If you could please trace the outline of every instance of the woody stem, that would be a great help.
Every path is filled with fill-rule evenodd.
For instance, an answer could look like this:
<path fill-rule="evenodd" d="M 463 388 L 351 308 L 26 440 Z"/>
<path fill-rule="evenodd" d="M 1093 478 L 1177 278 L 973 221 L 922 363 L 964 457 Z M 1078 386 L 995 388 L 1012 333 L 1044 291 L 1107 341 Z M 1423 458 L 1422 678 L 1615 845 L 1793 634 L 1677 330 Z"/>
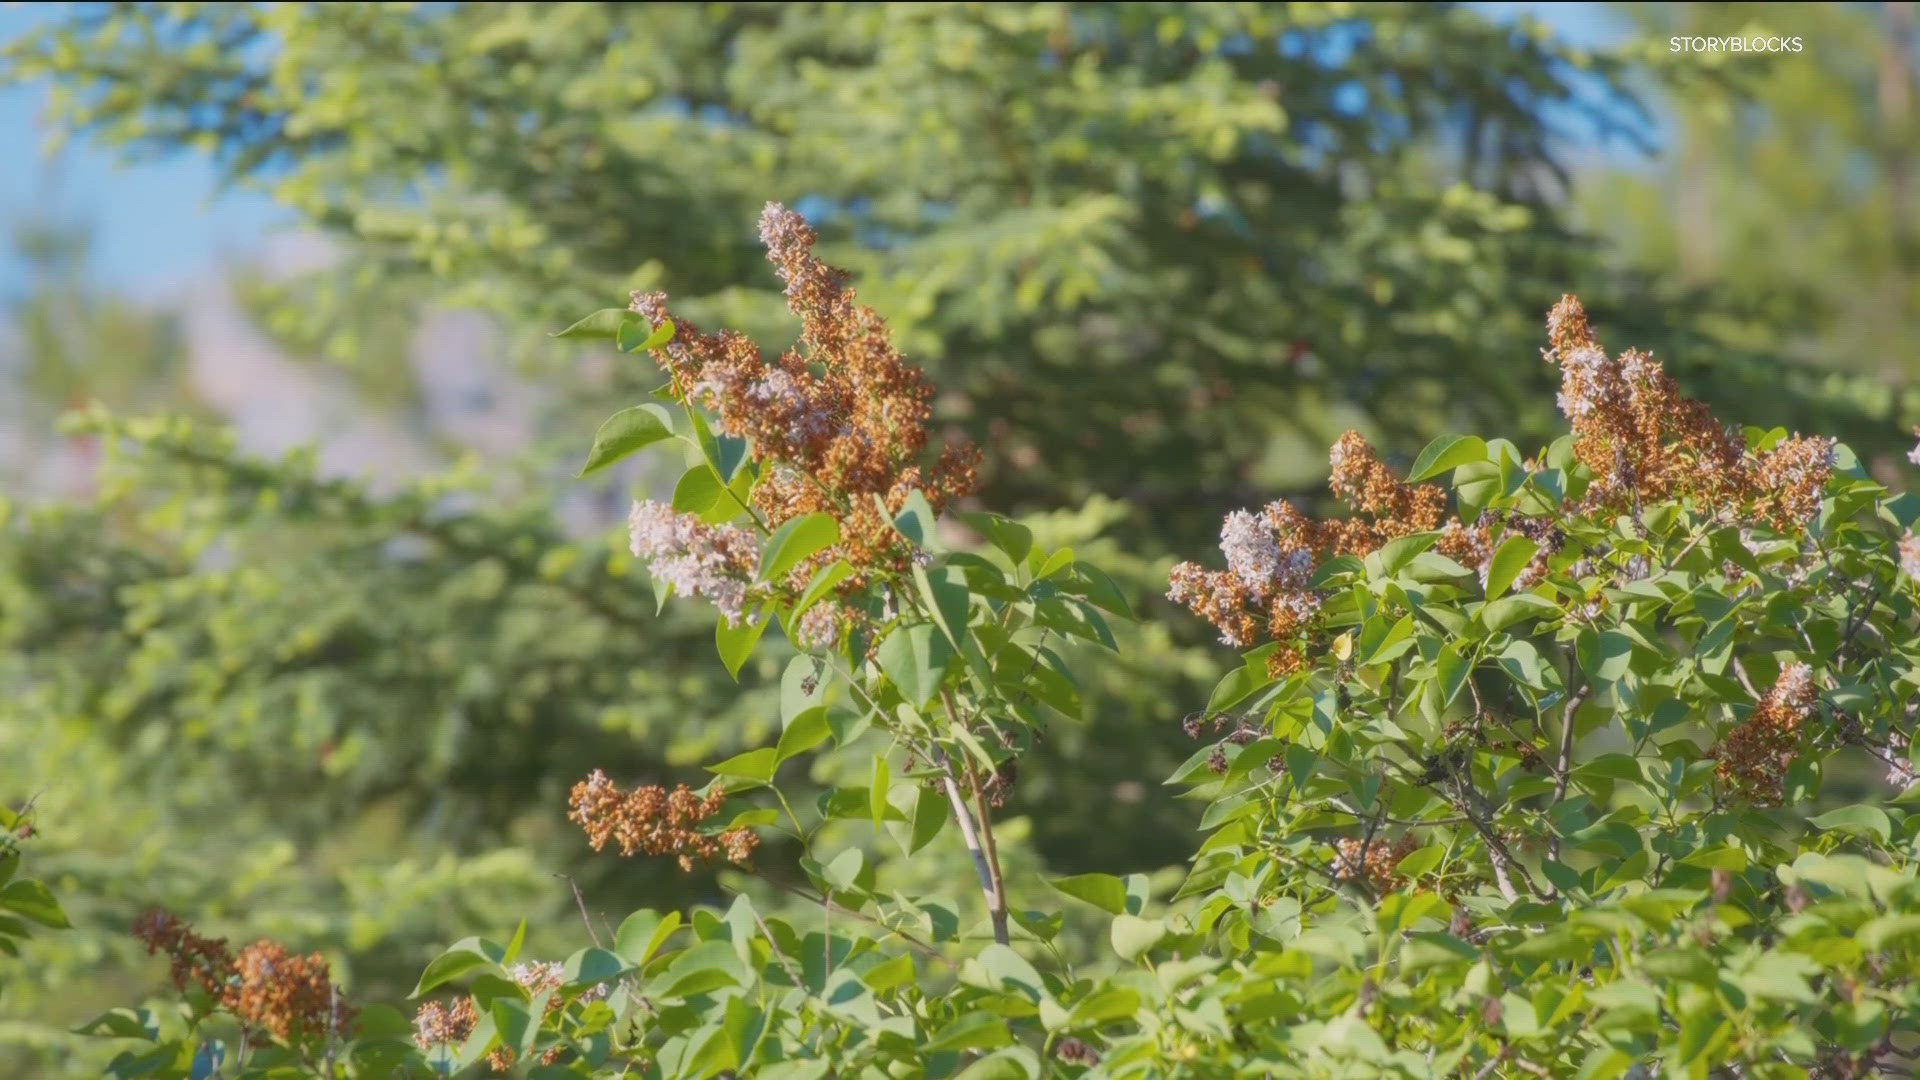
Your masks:
<path fill-rule="evenodd" d="M 973 817 L 959 788 L 952 765 L 937 743 L 932 746 L 931 756 L 942 771 L 940 783 L 948 798 L 963 839 L 973 859 L 977 876 L 992 919 L 996 941 L 1001 944 L 1009 944 L 1005 907 L 997 875 L 975 828 Z"/>

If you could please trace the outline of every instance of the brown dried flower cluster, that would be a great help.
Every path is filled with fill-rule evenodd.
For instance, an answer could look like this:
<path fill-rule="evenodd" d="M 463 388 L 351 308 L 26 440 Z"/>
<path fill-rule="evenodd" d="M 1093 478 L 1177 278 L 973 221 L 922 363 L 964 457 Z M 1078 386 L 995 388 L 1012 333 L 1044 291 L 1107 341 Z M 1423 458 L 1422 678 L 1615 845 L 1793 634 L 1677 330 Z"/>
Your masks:
<path fill-rule="evenodd" d="M 662 786 L 646 785 L 625 792 L 597 769 L 587 779 L 575 785 L 570 794 L 568 819 L 582 826 L 595 850 L 601 850 L 610 838 L 618 843 L 623 854 L 675 855 L 683 870 L 693 871 L 695 858 L 705 863 L 722 854 L 731 862 L 745 864 L 758 843 L 758 836 L 749 828 L 735 828 L 712 834 L 697 832 L 697 827 L 719 811 L 725 796 L 724 788 L 715 787 L 703 798 L 681 784 L 670 792 Z"/>
<path fill-rule="evenodd" d="M 414 1042 L 423 1051 L 430 1052 L 439 1046 L 462 1044 L 470 1037 L 478 1019 L 477 1007 L 472 997 L 463 997 L 448 1002 L 430 1001 L 419 1006 L 414 1021 Z M 517 963 L 507 972 L 511 979 L 534 996 L 560 987 L 564 979 L 564 965 L 558 962 Z M 511 1070 L 515 1060 L 514 1051 L 505 1047 L 497 1047 L 488 1054 L 488 1064 L 496 1073 Z M 542 1016 L 545 1021 L 566 1007 L 569 997 L 554 993 L 547 1001 Z M 609 994 L 606 984 L 598 984 L 580 993 L 577 1000 L 587 1001 L 604 999 Z M 541 1054 L 542 1064 L 553 1064 L 562 1056 L 565 1047 L 553 1046 Z"/>
<path fill-rule="evenodd" d="M 1184 604 L 1220 630 L 1223 643 L 1246 649 L 1264 638 L 1283 643 L 1268 659 L 1269 672 L 1279 678 L 1299 670 L 1305 663 L 1296 639 L 1318 613 L 1322 598 L 1307 585 L 1315 566 L 1323 555 L 1364 555 L 1396 538 L 1436 528 L 1444 506 L 1444 493 L 1434 485 L 1410 485 L 1393 476 L 1358 432 L 1348 431 L 1332 446 L 1330 490 L 1357 513 L 1351 518 L 1329 521 L 1311 520 L 1285 501 L 1272 502 L 1257 515 L 1243 510 L 1229 515 L 1223 526 L 1220 546 L 1228 567 L 1223 571 L 1208 570 L 1194 563 L 1181 563 L 1171 572 L 1169 598 Z"/>
<path fill-rule="evenodd" d="M 1446 522 L 1434 547 L 1434 551 L 1476 572 L 1483 587 L 1487 583 L 1493 556 L 1510 534 L 1524 535 L 1536 544 L 1536 554 L 1515 577 L 1510 587 L 1515 591 L 1523 591 L 1539 583 L 1547 575 L 1550 559 L 1564 547 L 1565 535 L 1550 518 L 1513 515 L 1506 518 L 1502 526 L 1490 511 L 1472 526 L 1453 520 Z"/>
<path fill-rule="evenodd" d="M 414 1042 L 424 1051 L 431 1051 L 435 1046 L 464 1043 L 470 1035 L 477 1021 L 477 1010 L 471 997 L 463 997 L 450 1002 L 430 1001 L 422 1004 L 417 1011 L 414 1022 Z"/>
<path fill-rule="evenodd" d="M 1335 879 L 1345 881 L 1364 881 L 1378 896 L 1404 887 L 1406 881 L 1395 869 L 1398 863 L 1420 845 L 1411 835 L 1403 835 L 1391 843 L 1379 838 L 1369 843 L 1355 838 L 1339 839 L 1333 871 Z"/>
<path fill-rule="evenodd" d="M 1551 345 L 1542 355 L 1563 372 L 1558 404 L 1571 423 L 1577 457 L 1594 475 L 1583 501 L 1587 508 L 1626 511 L 1639 503 L 1685 497 L 1710 510 L 1743 509 L 1781 532 L 1801 529 L 1816 514 L 1833 466 L 1833 439 L 1796 436 L 1761 454 L 1750 454 L 1738 432 L 1716 420 L 1703 403 L 1685 397 L 1658 361 L 1634 349 L 1612 359 L 1599 347 L 1579 300 L 1567 295 L 1550 312 L 1547 323 Z"/>
<path fill-rule="evenodd" d="M 1778 678 L 1746 720 L 1725 735 L 1713 751 L 1718 779 L 1741 797 L 1757 806 L 1777 806 L 1783 799 L 1784 777 L 1799 748 L 1802 724 L 1813 714 L 1816 694 L 1808 664 L 1795 662 L 1783 666 Z"/>
<path fill-rule="evenodd" d="M 164 953 L 169 957 L 172 980 L 180 991 L 196 984 L 244 1024 L 289 1044 L 344 1033 L 353 1016 L 331 981 L 329 964 L 318 952 L 304 957 L 289 952 L 277 942 L 261 940 L 232 955 L 225 940 L 204 937 L 172 914 L 156 909 L 142 916 L 134 925 L 133 934 L 146 944 L 149 954 Z"/>
<path fill-rule="evenodd" d="M 729 330 L 704 336 L 691 324 L 674 316 L 675 339 L 655 353 L 680 393 L 717 414 L 722 431 L 746 439 L 767 468 L 753 489 L 752 502 L 773 526 L 816 511 L 832 514 L 840 524 L 841 542 L 793 569 L 788 584 L 800 589 L 816 569 L 842 557 L 857 571 L 842 587 L 853 592 L 872 574 L 905 573 L 914 552 L 890 525 L 913 488 L 921 490 L 935 511 L 974 490 L 978 452 L 969 444 L 949 445 L 929 469 L 919 464 L 929 439 L 931 386 L 892 346 L 885 323 L 872 309 L 856 303 L 844 273 L 819 261 L 811 252 L 817 236 L 797 213 L 770 203 L 760 220 L 760 236 L 784 284 L 790 310 L 801 320 L 800 346 L 769 363 L 749 338 Z M 635 293 L 631 307 L 656 326 L 670 317 L 664 295 Z M 876 495 L 885 501 L 886 515 L 875 504 Z"/>
<path fill-rule="evenodd" d="M 261 940 L 241 951 L 235 965 L 238 979 L 225 1004 L 228 1009 L 244 1020 L 273 1034 L 281 1042 L 295 1042 L 307 1037 L 339 1031 L 346 1018 L 345 1009 L 331 983 L 328 963 L 317 953 L 303 957 L 290 953 L 276 942 Z M 335 1011 L 329 1020 L 329 1007 Z"/>

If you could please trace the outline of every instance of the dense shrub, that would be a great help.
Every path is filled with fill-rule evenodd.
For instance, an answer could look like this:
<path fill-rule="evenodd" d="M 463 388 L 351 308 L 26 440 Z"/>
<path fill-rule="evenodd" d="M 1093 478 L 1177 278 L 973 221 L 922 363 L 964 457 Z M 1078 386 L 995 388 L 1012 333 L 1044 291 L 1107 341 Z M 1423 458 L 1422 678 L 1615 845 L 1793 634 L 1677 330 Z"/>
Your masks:
<path fill-rule="evenodd" d="M 1607 355 L 1571 297 L 1549 315 L 1546 361 L 1558 368 L 1570 433 L 1531 455 L 1508 441 L 1445 436 L 1397 477 L 1355 433 L 1333 445 L 1331 491 L 1352 514 L 1318 521 L 1285 502 L 1230 515 L 1219 560 L 1175 567 L 1170 589 L 1245 657 L 1181 724 L 1199 745 L 1170 782 L 1203 807 L 1206 838 L 1182 881 L 1090 873 L 1046 881 L 1001 858 L 994 819 L 1027 750 L 1081 711 L 1064 646 L 1111 647 L 1132 605 L 1105 573 L 1008 518 L 951 508 L 974 484 L 973 448 L 929 449 L 927 387 L 790 212 L 769 206 L 760 230 L 802 331 L 796 348 L 771 362 L 743 335 L 700 333 L 651 293 L 567 330 L 657 361 L 666 383 L 599 429 L 583 473 L 648 447 L 684 451 L 689 465 L 668 503 L 636 503 L 629 530 L 661 603 L 712 605 L 721 663 L 736 673 L 772 626 L 797 648 L 781 686 L 778 740 L 712 765 L 704 791 L 582 777 L 566 809 L 604 854 L 729 866 L 730 900 L 596 926 L 581 898 L 583 948 L 564 960 L 526 960 L 520 935 L 455 943 L 421 975 L 412 1023 L 392 1007 L 341 1001 L 324 963 L 263 942 L 235 952 L 164 913 L 141 924 L 143 938 L 172 957 L 186 1006 L 179 1017 L 120 1010 L 93 1025 L 103 1035 L 154 1042 L 120 1057 L 115 1075 L 431 1075 L 473 1067 L 547 1076 L 775 1077 L 1901 1075 L 1920 1051 L 1920 788 L 1914 787 L 1920 499 L 1889 493 L 1832 440 L 1724 426 L 1641 352 Z M 835 782 L 812 804 L 795 806 L 783 790 L 805 762 Z M 779 918 L 753 899 L 775 892 L 810 903 Z M 891 845 L 910 857 L 879 872 L 870 851 Z"/>

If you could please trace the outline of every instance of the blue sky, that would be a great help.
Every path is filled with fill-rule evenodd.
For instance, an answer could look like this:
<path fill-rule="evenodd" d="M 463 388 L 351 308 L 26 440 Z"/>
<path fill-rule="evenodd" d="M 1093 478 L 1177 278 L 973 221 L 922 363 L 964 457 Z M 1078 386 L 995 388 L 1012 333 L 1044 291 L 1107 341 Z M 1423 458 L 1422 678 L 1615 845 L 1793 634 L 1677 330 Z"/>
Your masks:
<path fill-rule="evenodd" d="M 46 210 L 89 222 L 95 231 L 96 277 L 103 285 L 142 297 L 155 297 L 217 269 L 226 260 L 254 249 L 261 239 L 291 220 L 265 194 L 245 191 L 218 192 L 215 173 L 205 158 L 192 154 L 128 163 L 116 152 L 76 140 L 53 159 L 44 157 L 45 131 L 37 121 L 45 92 L 39 87 L 0 87 L 0 163 L 0 225 Z M 1532 12 L 1572 44 L 1598 46 L 1616 39 L 1621 27 L 1600 3 L 1549 4 L 1535 3 L 1480 3 L 1473 6 L 1503 18 Z M 0 40 L 8 40 L 58 13 L 56 4 L 0 5 Z M 26 285 L 24 268 L 0 254 L 0 295 Z"/>

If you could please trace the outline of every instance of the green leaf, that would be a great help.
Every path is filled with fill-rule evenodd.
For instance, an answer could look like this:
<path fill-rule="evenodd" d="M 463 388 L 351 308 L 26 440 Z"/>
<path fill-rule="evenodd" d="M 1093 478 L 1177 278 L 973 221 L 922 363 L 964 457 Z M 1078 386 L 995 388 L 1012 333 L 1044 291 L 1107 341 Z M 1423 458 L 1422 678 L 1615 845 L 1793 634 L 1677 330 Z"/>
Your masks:
<path fill-rule="evenodd" d="M 1396 873 L 1410 880 L 1418 878 L 1436 868 L 1444 858 L 1447 846 L 1443 843 L 1437 842 L 1417 849 L 1401 859 L 1396 866 Z"/>
<path fill-rule="evenodd" d="M 1638 759 L 1626 754 L 1612 753 L 1599 756 L 1573 769 L 1570 777 L 1575 781 L 1584 784 L 1604 780 L 1614 781 L 1639 782 L 1644 778 Z"/>
<path fill-rule="evenodd" d="M 670 505 L 675 512 L 705 515 L 717 506 L 724 496 L 725 487 L 710 467 L 703 463 L 687 470 L 676 484 L 670 499 Z"/>
<path fill-rule="evenodd" d="M 585 463 L 577 475 L 583 478 L 653 443 L 672 437 L 670 415 L 662 406 L 655 404 L 642 404 L 622 410 L 604 422 L 596 433 Z"/>
<path fill-rule="evenodd" d="M 511 964 L 517 957 L 524 943 L 527 926 L 524 916 L 519 922 L 505 949 L 500 962 L 503 966 Z"/>
<path fill-rule="evenodd" d="M 876 829 L 880 828 L 883 821 L 891 808 L 887 801 L 887 795 L 891 782 L 891 773 L 884 755 L 876 753 L 873 757 L 872 768 L 872 777 L 869 789 L 870 810 L 873 824 Z"/>
<path fill-rule="evenodd" d="M 747 458 L 745 440 L 738 438 L 714 433 L 701 410 L 690 405 L 685 409 L 694 433 L 694 440 L 701 452 L 703 459 L 723 484 L 734 480 L 737 471 Z"/>
<path fill-rule="evenodd" d="M 751 1004 L 744 997 L 732 997 L 726 1002 L 722 1026 L 725 1033 L 732 1066 L 739 1067 L 749 1062 L 755 1049 L 768 1028 L 769 1016 L 765 1010 Z"/>
<path fill-rule="evenodd" d="M 1460 518 L 1465 521 L 1472 521 L 1503 489 L 1501 468 L 1490 461 L 1470 461 L 1457 466 L 1453 481 L 1460 505 Z"/>
<path fill-rule="evenodd" d="M 1442 435 L 1428 444 L 1417 457 L 1407 476 L 1408 482 L 1421 482 L 1448 470 L 1470 462 L 1483 462 L 1487 460 L 1487 447 L 1482 439 L 1472 436 Z"/>
<path fill-rule="evenodd" d="M 917 707 L 923 706 L 937 694 L 953 649 L 944 636 L 931 624 L 923 623 L 893 631 L 881 644 L 875 656 L 879 666 L 909 703 Z"/>
<path fill-rule="evenodd" d="M 623 959 L 636 966 L 644 966 L 670 937 L 681 923 L 679 911 L 669 911 L 663 916 L 649 909 L 641 909 L 632 913 L 622 922 L 615 935 L 615 952 Z"/>
<path fill-rule="evenodd" d="M 1413 618 L 1409 614 L 1390 624 L 1381 619 L 1371 620 L 1362 635 L 1356 657 L 1356 665 L 1367 666 L 1386 662 L 1398 656 L 1412 645 Z"/>
<path fill-rule="evenodd" d="M 985 1012 L 972 1012 L 962 1016 L 942 1029 L 920 1049 L 927 1054 L 953 1051 L 995 1049 L 1011 1044 L 1012 1037 L 1005 1019 L 993 1013 Z"/>
<path fill-rule="evenodd" d="M 1507 537 L 1490 561 L 1485 591 L 1488 600 L 1494 599 L 1503 594 L 1516 578 L 1531 562 L 1538 550 L 1537 543 L 1523 534 Z"/>
<path fill-rule="evenodd" d="M 995 943 L 984 946 L 974 959 L 980 970 L 974 973 L 975 979 L 984 976 L 984 988 L 1000 991 L 1010 991 L 1036 1003 L 1046 992 L 1044 981 L 1032 964 L 1008 946 Z"/>
<path fill-rule="evenodd" d="M 551 336 L 561 339 L 615 339 L 621 327 L 630 323 L 644 321 L 637 312 L 621 308 L 607 308 L 595 312 Z"/>
<path fill-rule="evenodd" d="M 525 1057 L 539 1035 L 540 1025 L 532 1012 L 530 1003 L 515 997 L 502 996 L 491 1000 L 487 1010 L 501 1039 L 502 1046 L 512 1051 L 517 1059 Z"/>
<path fill-rule="evenodd" d="M 1040 564 L 1035 572 L 1036 580 L 1045 579 L 1050 577 L 1073 564 L 1075 557 L 1071 547 L 1063 547 L 1045 558 Z"/>
<path fill-rule="evenodd" d="M 958 647 L 964 645 L 971 600 L 963 571 L 950 567 L 930 572 L 925 568 L 914 566 L 913 575 L 921 597 L 926 603 L 933 619 L 951 643 Z"/>
<path fill-rule="evenodd" d="M 652 327 L 643 319 L 637 318 L 621 323 L 615 334 L 616 347 L 623 353 L 632 354 L 660 348 L 673 339 L 676 328 L 670 319 L 663 319 L 659 327 Z"/>
<path fill-rule="evenodd" d="M 1166 935 L 1165 923 L 1158 919 L 1147 919 L 1128 914 L 1117 915 L 1111 927 L 1110 938 L 1115 951 L 1126 960 L 1133 961 L 1157 945 Z"/>
<path fill-rule="evenodd" d="M 1546 662 L 1533 642 L 1523 638 L 1510 639 L 1497 658 L 1498 666 L 1520 684 L 1536 689 L 1546 689 L 1548 668 Z"/>
<path fill-rule="evenodd" d="M 1612 683 L 1624 677 L 1630 669 L 1632 655 L 1633 639 L 1618 631 L 1607 631 L 1597 634 L 1591 630 L 1583 630 L 1576 640 L 1576 655 L 1582 669 L 1597 683 Z"/>
<path fill-rule="evenodd" d="M 791 616 L 794 620 L 828 595 L 841 582 L 851 575 L 853 568 L 844 560 L 838 559 L 817 571 L 800 598 L 793 607 Z"/>
<path fill-rule="evenodd" d="M 0 910 L 9 910 L 31 921 L 50 928 L 65 929 L 71 925 L 58 902 L 44 884 L 36 880 L 26 879 L 13 881 L 0 888 Z"/>
<path fill-rule="evenodd" d="M 1100 1025 L 1130 1018 L 1140 1009 L 1142 1003 L 1139 994 L 1129 988 L 1109 987 L 1091 994 L 1074 1005 L 1069 1015 L 1068 1026 L 1074 1028 Z"/>
<path fill-rule="evenodd" d="M 915 853 L 936 837 L 948 820 L 948 804 L 941 794 L 931 787 L 921 786 L 916 797 L 911 841 L 908 847 L 908 855 Z"/>
<path fill-rule="evenodd" d="M 739 626 L 732 625 L 724 616 L 716 623 L 716 645 L 719 656 L 730 676 L 737 680 L 739 671 L 754 650 L 769 621 L 764 615 L 748 615 Z"/>
<path fill-rule="evenodd" d="M 562 985 L 570 991 L 578 991 L 615 980 L 634 970 L 636 965 L 619 955 L 599 947 L 587 947 L 575 952 L 563 965 Z"/>
<path fill-rule="evenodd" d="M 1023 1047 L 1008 1047 L 972 1063 L 955 1076 L 953 1080 L 1034 1080 L 1041 1075 L 1041 1070 L 1031 1051 Z"/>
<path fill-rule="evenodd" d="M 1125 883 L 1117 876 L 1101 873 L 1087 873 L 1049 881 L 1050 886 L 1066 895 L 1083 901 L 1117 916 L 1127 913 L 1127 892 Z"/>
<path fill-rule="evenodd" d="M 811 656 L 800 655 L 792 658 L 783 672 L 781 683 L 780 714 L 783 726 L 791 724 L 803 711 L 826 703 L 826 694 L 830 686 L 831 672 L 823 662 Z"/>
<path fill-rule="evenodd" d="M 1810 819 L 1809 824 L 1824 831 L 1837 831 L 1874 838 L 1883 843 L 1888 842 L 1891 834 L 1891 823 L 1885 812 L 1874 806 L 1858 804 L 1837 808 Z"/>
<path fill-rule="evenodd" d="M 499 1026 L 493 1022 L 493 1013 L 482 1013 L 467 1038 L 467 1042 L 461 1043 L 461 1050 L 453 1062 L 456 1071 L 469 1066 L 486 1056 L 499 1036 Z"/>
<path fill-rule="evenodd" d="M 862 973 L 861 980 L 867 987 L 876 993 L 882 993 L 912 983 L 916 976 L 912 954 L 903 952 L 891 959 L 878 964 Z"/>
<path fill-rule="evenodd" d="M 1532 592 L 1523 592 L 1488 602 L 1478 613 L 1479 622 L 1492 634 L 1529 618 L 1558 616 L 1560 609 L 1551 601 Z"/>
<path fill-rule="evenodd" d="M 706 767 L 708 771 L 717 775 L 744 780 L 759 784 L 766 784 L 770 782 L 781 761 L 776 747 L 763 747 L 736 755 L 717 764 Z"/>
<path fill-rule="evenodd" d="M 1443 711 L 1450 706 L 1471 673 L 1471 665 L 1462 653 L 1462 642 L 1450 642 L 1441 649 L 1436 661 L 1441 699 L 1439 708 Z"/>
<path fill-rule="evenodd" d="M 1744 871 L 1747 867 L 1749 860 L 1743 848 L 1731 845 L 1720 845 L 1701 849 L 1678 861 L 1683 865 L 1709 869 L 1721 869 L 1736 873 Z"/>
<path fill-rule="evenodd" d="M 937 550 L 937 539 L 935 531 L 935 515 L 925 497 L 918 489 L 910 491 L 899 512 L 892 519 L 894 528 L 917 548 L 929 551 Z"/>
<path fill-rule="evenodd" d="M 496 943 L 476 937 L 468 937 L 454 944 L 429 963 L 410 997 L 417 998 L 435 988 L 480 968 L 497 967 L 505 955 L 504 949 Z"/>
<path fill-rule="evenodd" d="M 1106 573 L 1090 563 L 1076 561 L 1069 576 L 1070 581 L 1066 588 L 1083 596 L 1091 602 L 1109 612 L 1130 620 L 1135 616 L 1124 592 Z"/>
<path fill-rule="evenodd" d="M 816 705 L 805 709 L 792 718 L 781 735 L 776 748 L 776 762 L 782 763 L 815 747 L 827 738 L 831 732 L 827 709 L 823 706 Z"/>
<path fill-rule="evenodd" d="M 1017 565 L 1025 560 L 1032 547 L 1032 533 L 1029 528 L 1013 520 L 991 513 L 960 511 L 953 515 L 1002 551 Z"/>
<path fill-rule="evenodd" d="M 1920 913 L 1880 915 L 1861 925 L 1855 933 L 1855 937 L 1862 947 L 1871 952 L 1887 951 L 1903 945 L 1920 947 Z"/>
<path fill-rule="evenodd" d="M 117 1008 L 100 1015 L 73 1030 L 77 1034 L 118 1038 L 132 1038 L 150 1041 L 157 1040 L 159 1033 L 158 1025 L 148 1011 L 128 1008 Z"/>
<path fill-rule="evenodd" d="M 1415 558 L 1424 553 L 1438 541 L 1439 533 L 1426 532 L 1408 535 L 1389 542 L 1364 558 L 1363 562 L 1377 579 L 1390 578 L 1409 566 Z"/>
<path fill-rule="evenodd" d="M 777 581 L 796 565 L 840 540 L 839 525 L 832 516 L 823 512 L 817 512 L 784 522 L 766 541 L 757 575 L 758 582 Z"/>
<path fill-rule="evenodd" d="M 1263 668 L 1257 669 L 1249 665 L 1235 668 L 1229 671 L 1216 686 L 1209 699 L 1206 710 L 1208 714 L 1217 714 L 1231 708 L 1272 682 Z"/>

